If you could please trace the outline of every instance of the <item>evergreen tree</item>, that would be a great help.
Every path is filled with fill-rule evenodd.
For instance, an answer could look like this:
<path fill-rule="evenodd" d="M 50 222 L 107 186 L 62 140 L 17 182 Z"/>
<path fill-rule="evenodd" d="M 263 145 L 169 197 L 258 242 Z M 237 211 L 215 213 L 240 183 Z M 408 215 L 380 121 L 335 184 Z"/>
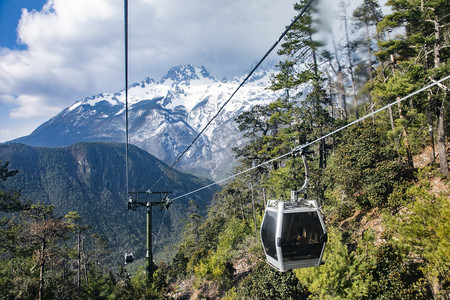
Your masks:
<path fill-rule="evenodd" d="M 294 124 L 292 124 L 297 130 L 297 143 L 304 143 L 320 136 L 332 125 L 332 119 L 328 110 L 332 104 L 330 97 L 326 92 L 323 76 L 318 64 L 319 58 L 319 48 L 324 45 L 319 41 L 314 39 L 314 35 L 317 31 L 318 20 L 313 5 L 294 25 L 286 35 L 285 40 L 277 54 L 288 57 L 286 61 L 279 64 L 282 66 L 288 66 L 289 76 L 284 76 L 284 69 L 282 69 L 282 73 L 277 75 L 272 82 L 272 89 L 276 90 L 283 89 L 294 89 L 296 92 L 294 96 L 289 96 L 299 103 L 299 108 L 295 110 Z M 326 149 L 325 140 L 319 144 L 319 168 L 325 168 L 326 164 Z M 307 1 L 301 1 L 293 6 L 296 11 L 300 11 L 305 6 Z M 309 91 L 307 93 L 299 92 L 299 87 Z M 287 101 L 292 101 L 288 97 Z"/>
<path fill-rule="evenodd" d="M 77 269 L 77 282 L 78 294 L 81 290 L 81 285 L 82 269 L 84 269 L 84 274 L 85 282 L 87 282 L 87 271 L 86 260 L 87 260 L 85 251 L 84 246 L 84 238 L 85 240 L 84 232 L 91 227 L 87 225 L 81 225 L 81 216 L 76 212 L 71 211 L 64 217 L 67 219 L 69 228 L 76 236 L 76 247 Z M 82 261 L 85 262 L 82 267 Z"/>
<path fill-rule="evenodd" d="M 359 205 L 373 207 L 397 207 L 402 203 L 389 202 L 389 195 L 394 191 L 401 191 L 404 182 L 411 177 L 409 168 L 403 163 L 395 158 L 395 152 L 389 150 L 382 141 L 383 140 L 378 128 L 371 124 L 367 125 L 358 126 L 352 130 L 345 133 L 342 139 L 342 144 L 338 147 L 336 157 L 333 158 L 333 163 L 327 171 L 329 178 L 327 196 L 341 203 L 348 201 L 354 201 Z"/>
<path fill-rule="evenodd" d="M 10 178 L 17 174 L 17 170 L 9 170 L 8 166 L 9 162 L 3 163 L 0 160 L 0 212 L 7 212 L 20 211 L 26 207 L 19 201 L 20 196 L 20 192 L 8 190 L 4 187 L 4 183 Z M 0 221 L 0 255 L 5 255 L 5 253 L 9 253 L 11 251 L 15 248 L 15 230 L 16 228 L 14 223 L 7 215 L 3 215 L 3 217 Z"/>
<path fill-rule="evenodd" d="M 10 178 L 16 175 L 18 171 L 16 170 L 11 170 L 8 168 L 9 164 L 8 162 L 2 163 L 0 160 L 0 211 L 5 212 L 19 211 L 27 207 L 27 205 L 22 204 L 19 199 L 21 195 L 19 191 L 6 190 L 4 187 L 4 183 Z"/>
<path fill-rule="evenodd" d="M 29 248 L 33 253 L 33 257 L 35 264 L 33 268 L 39 270 L 39 281 L 38 298 L 42 300 L 44 296 L 46 271 L 51 266 L 59 261 L 55 259 L 58 255 L 58 243 L 63 239 L 67 239 L 68 228 L 67 224 L 60 219 L 53 216 L 54 206 L 47 206 L 40 204 L 37 205 L 32 205 L 29 210 L 22 213 L 23 220 L 28 226 L 22 229 L 21 236 L 25 246 Z"/>
<path fill-rule="evenodd" d="M 434 194 L 429 187 L 430 183 L 428 177 L 431 173 L 428 167 L 419 173 L 419 184 L 411 187 L 407 190 L 406 195 L 408 198 L 413 199 L 403 212 L 395 217 L 390 217 L 387 223 L 391 232 L 400 245 L 405 248 L 407 257 L 412 261 L 420 260 L 420 269 L 424 274 L 428 286 L 432 292 L 434 299 L 445 298 L 449 291 L 450 275 L 450 262 L 448 252 L 450 248 L 450 222 L 449 218 L 450 214 L 450 200 L 448 191 L 444 191 L 439 195 Z"/>
<path fill-rule="evenodd" d="M 330 238 L 324 257 L 325 265 L 315 268 L 301 269 L 280 274 L 271 269 L 264 261 L 264 254 L 260 246 L 255 250 L 252 218 L 260 225 L 263 211 L 262 201 L 251 207 L 253 198 L 267 199 L 265 196 L 288 199 L 288 191 L 299 186 L 303 180 L 303 167 L 299 157 L 289 157 L 262 167 L 249 174 L 236 178 L 217 193 L 205 219 L 201 220 L 193 213 L 185 238 L 178 250 L 174 265 L 178 277 L 192 276 L 198 297 L 252 298 L 389 299 L 395 298 L 412 299 L 445 297 L 448 293 L 448 204 L 446 191 L 440 195 L 413 186 L 416 173 L 411 166 L 412 156 L 424 150 L 428 124 L 427 111 L 433 112 L 435 118 L 431 123 L 437 128 L 440 108 L 447 107 L 446 83 L 421 95 L 416 95 L 393 109 L 389 117 L 380 116 L 372 121 L 353 126 L 333 136 L 334 156 L 327 160 L 327 146 L 324 142 L 319 146 L 317 158 L 310 166 L 311 184 L 315 194 L 325 196 L 325 220 Z M 328 86 L 318 65 L 320 44 L 314 40 L 316 20 L 314 11 L 308 11 L 286 37 L 279 53 L 283 56 L 278 65 L 279 71 L 272 79 L 271 89 L 284 91 L 283 96 L 270 105 L 254 107 L 237 118 L 237 123 L 246 140 L 244 147 L 233 149 L 241 162 L 236 171 L 243 170 L 288 152 L 297 146 L 328 133 L 335 123 L 330 93 L 331 75 Z M 442 25 L 439 30 L 448 27 L 443 1 L 388 0 L 393 7 L 392 14 L 382 18 L 378 1 L 365 1 L 353 12 L 357 28 L 348 28 L 348 32 L 364 29 L 366 33 L 364 47 L 351 49 L 350 57 L 365 51 L 368 63 L 357 66 L 369 81 L 365 87 L 371 93 L 368 101 L 379 107 L 403 97 L 448 73 L 447 67 L 441 58 L 448 60 L 448 49 L 444 46 L 439 51 L 440 66 L 434 67 L 436 28 L 429 25 L 438 23 Z M 436 8 L 439 22 L 426 21 L 425 12 L 431 13 L 431 7 Z M 323 57 L 336 66 L 336 57 L 322 50 Z M 374 39 L 378 40 L 378 66 L 374 58 Z M 362 44 L 347 39 L 347 46 L 358 47 Z M 376 37 L 368 33 L 375 25 L 378 29 Z M 296 10 L 301 9 L 306 1 L 295 4 Z M 440 42 L 444 45 L 449 40 L 446 36 Z M 390 221 L 381 218 L 389 214 Z M 206 296 L 207 289 L 215 291 Z"/>
<path fill-rule="evenodd" d="M 7 299 L 11 299 L 17 296 L 26 299 L 31 299 L 31 295 L 26 292 L 34 290 L 32 284 L 29 284 L 30 271 L 24 271 L 28 268 L 32 268 L 32 263 L 30 259 L 22 258 L 30 253 L 21 246 L 19 235 L 23 226 L 17 221 L 12 212 L 19 212 L 29 208 L 29 204 L 25 205 L 19 200 L 21 195 L 19 191 L 11 190 L 5 188 L 5 182 L 16 175 L 18 171 L 9 169 L 9 162 L 3 163 L 0 160 L 0 213 L 2 213 L 2 217 L 0 220 L 0 295 Z"/>
<path fill-rule="evenodd" d="M 252 166 L 252 163 L 259 164 L 284 153 L 292 147 L 292 140 L 286 136 L 286 130 L 292 122 L 293 107 L 293 103 L 284 98 L 282 98 L 274 102 L 264 106 L 256 105 L 248 111 L 243 113 L 236 118 L 239 130 L 244 133 L 244 137 L 249 139 L 249 143 L 241 149 L 237 148 L 233 148 L 238 158 L 242 158 L 242 163 L 246 166 Z M 278 161 L 274 161 L 272 165 L 273 169 L 279 169 Z M 269 170 L 260 169 L 260 176 Z"/>
<path fill-rule="evenodd" d="M 385 78 L 384 84 L 396 88 L 394 85 L 410 86 L 403 91 L 409 92 L 430 83 L 434 82 L 449 73 L 449 68 L 446 64 L 450 53 L 449 25 L 450 17 L 448 1 L 442 0 L 433 1 L 415 0 L 391 0 L 386 3 L 392 7 L 392 13 L 384 17 L 378 25 L 379 33 L 388 33 L 400 29 L 405 29 L 405 34 L 394 37 L 380 43 L 380 50 L 376 55 L 384 62 L 391 65 L 391 70 L 385 68 L 382 73 Z M 446 145 L 446 109 L 448 105 L 447 88 L 444 84 L 431 89 L 427 97 L 423 95 L 415 97 L 415 101 L 410 101 L 409 105 L 399 105 L 399 117 L 403 120 L 410 110 L 420 106 L 425 107 L 424 111 L 433 112 L 437 119 L 438 145 L 441 171 L 444 176 L 448 176 L 448 164 L 445 151 Z M 405 146 L 407 149 L 407 138 L 406 129 L 403 125 L 403 134 L 405 138 Z M 403 93 L 397 93 L 397 97 L 402 97 Z"/>

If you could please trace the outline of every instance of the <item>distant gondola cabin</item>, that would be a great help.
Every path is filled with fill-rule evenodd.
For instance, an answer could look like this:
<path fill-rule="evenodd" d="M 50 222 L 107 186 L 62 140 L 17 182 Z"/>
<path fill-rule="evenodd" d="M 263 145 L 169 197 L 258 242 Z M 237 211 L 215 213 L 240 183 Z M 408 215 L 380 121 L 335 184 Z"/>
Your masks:
<path fill-rule="evenodd" d="M 133 253 L 128 253 L 126 250 L 124 258 L 125 264 L 130 263 L 134 261 L 134 258 Z"/>

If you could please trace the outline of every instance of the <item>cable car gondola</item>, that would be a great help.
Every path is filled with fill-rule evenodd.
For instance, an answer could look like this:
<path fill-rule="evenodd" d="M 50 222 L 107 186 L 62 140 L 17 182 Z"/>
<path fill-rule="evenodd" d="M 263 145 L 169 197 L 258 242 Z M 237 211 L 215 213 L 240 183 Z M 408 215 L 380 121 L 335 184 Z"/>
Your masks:
<path fill-rule="evenodd" d="M 306 176 L 305 183 L 300 191 L 291 191 L 291 201 L 287 202 L 279 200 L 269 200 L 265 212 L 261 227 L 261 239 L 266 256 L 267 262 L 276 269 L 282 272 L 293 269 L 323 265 L 322 259 L 327 241 L 327 234 L 324 222 L 316 200 L 298 199 L 298 194 L 302 191 L 307 189 L 308 183 L 308 170 L 304 154 L 302 153 Z"/>
<path fill-rule="evenodd" d="M 133 253 L 128 253 L 128 251 L 126 251 L 124 257 L 125 266 L 128 263 L 130 263 L 134 261 L 134 258 Z"/>

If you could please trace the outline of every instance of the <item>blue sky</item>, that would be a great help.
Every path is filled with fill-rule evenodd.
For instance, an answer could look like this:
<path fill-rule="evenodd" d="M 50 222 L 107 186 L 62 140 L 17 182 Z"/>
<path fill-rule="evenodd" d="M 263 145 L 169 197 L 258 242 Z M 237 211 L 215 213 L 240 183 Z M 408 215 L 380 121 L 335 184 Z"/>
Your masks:
<path fill-rule="evenodd" d="M 123 89 L 124 74 L 123 41 L 123 0 L 0 0 L 0 143 L 22 136 L 30 134 L 33 130 L 66 107 L 83 98 L 105 92 L 117 92 Z M 254 63 L 259 60 L 275 41 L 296 14 L 293 8 L 294 0 L 188 0 L 129 0 L 129 83 L 138 82 L 149 76 L 157 81 L 173 66 L 183 64 L 206 67 L 211 74 L 219 78 L 246 74 Z M 330 20 L 336 17 L 336 0 L 322 0 L 323 20 Z M 275 52 L 268 60 L 279 60 Z"/>
<path fill-rule="evenodd" d="M 11 49 L 23 49 L 25 45 L 17 44 L 17 36 L 16 31 L 19 19 L 22 13 L 22 8 L 27 8 L 28 10 L 39 9 L 45 4 L 46 0 L 0 0 L 0 47 L 7 47 Z"/>

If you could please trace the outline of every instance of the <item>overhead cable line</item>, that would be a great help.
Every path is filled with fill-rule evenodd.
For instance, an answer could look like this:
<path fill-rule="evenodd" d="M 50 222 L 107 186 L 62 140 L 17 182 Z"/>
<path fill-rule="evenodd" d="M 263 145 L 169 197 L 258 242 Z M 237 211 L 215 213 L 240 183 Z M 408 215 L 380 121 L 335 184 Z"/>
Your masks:
<path fill-rule="evenodd" d="M 126 176 L 126 194 L 128 198 L 129 192 L 129 164 L 128 159 L 129 161 L 128 154 L 129 143 L 128 120 L 128 1 L 124 0 L 124 43 L 125 47 L 124 51 L 125 61 L 125 123 L 126 147 L 125 154 Z"/>
<path fill-rule="evenodd" d="M 374 115 L 396 104 L 430 88 L 436 85 L 438 85 L 443 81 L 450 79 L 450 74 L 444 78 L 434 82 L 412 93 L 389 104 L 373 112 L 366 115 L 343 126 L 325 135 L 320 137 L 313 141 L 296 147 L 291 151 L 287 153 L 267 161 L 255 166 L 232 175 L 228 177 L 192 191 L 176 197 L 172 198 L 172 201 L 179 199 L 198 192 L 236 177 L 249 172 L 263 166 L 283 158 L 299 151 L 324 139 L 333 135 Z"/>
<path fill-rule="evenodd" d="M 217 112 L 208 122 L 183 152 L 178 157 L 175 161 L 163 174 L 153 185 L 147 192 L 150 193 L 155 186 L 167 175 L 187 152 L 212 122 L 222 111 L 225 107 L 232 99 L 238 91 L 247 81 L 253 74 L 256 70 L 262 63 L 281 41 L 287 33 L 293 26 L 297 21 L 305 12 L 314 0 L 310 0 L 302 9 L 299 13 L 285 30 L 267 52 L 253 68 L 245 78 L 228 99 L 220 108 Z"/>

